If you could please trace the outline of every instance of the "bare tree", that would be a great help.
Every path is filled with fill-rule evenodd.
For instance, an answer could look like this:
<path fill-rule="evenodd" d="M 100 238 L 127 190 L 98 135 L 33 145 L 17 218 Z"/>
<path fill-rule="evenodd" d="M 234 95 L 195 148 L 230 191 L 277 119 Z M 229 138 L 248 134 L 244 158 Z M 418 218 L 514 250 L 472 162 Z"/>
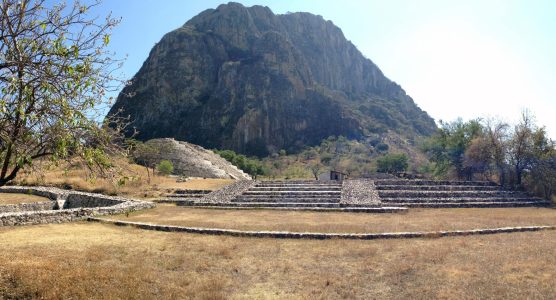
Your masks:
<path fill-rule="evenodd" d="M 320 173 L 320 172 L 323 168 L 323 166 L 319 159 L 315 161 L 310 163 L 309 164 L 309 168 L 311 172 L 315 179 L 316 180 L 320 179 L 318 177 Z"/>
<path fill-rule="evenodd" d="M 521 186 L 523 174 L 530 162 L 532 154 L 533 132 L 535 131 L 535 127 L 533 115 L 526 109 L 522 114 L 520 122 L 515 126 L 513 134 L 509 142 L 509 151 L 510 161 L 515 172 L 516 186 Z"/>
<path fill-rule="evenodd" d="M 121 62 L 113 59 L 113 54 L 107 51 L 111 30 L 119 21 L 108 16 L 104 20 L 88 16 L 88 12 L 100 2 L 84 5 L 77 1 L 69 7 L 65 3 L 53 5 L 43 0 L 3 0 L 0 6 L 0 186 L 14 179 L 21 169 L 32 165 L 33 160 L 48 157 L 54 160 L 81 157 L 90 169 L 104 170 L 111 165 L 107 153 L 115 144 L 114 139 L 121 127 L 117 126 L 110 130 L 96 121 L 103 108 L 111 102 L 106 93 L 120 89 L 121 83 L 113 75 Z"/>
<path fill-rule="evenodd" d="M 507 148 L 508 130 L 509 126 L 508 124 L 499 120 L 490 119 L 486 121 L 484 125 L 485 130 L 485 138 L 487 139 L 487 143 L 488 147 L 487 150 L 489 153 L 490 159 L 494 166 L 498 174 L 500 184 L 504 186 L 506 182 L 505 165 L 506 167 Z"/>

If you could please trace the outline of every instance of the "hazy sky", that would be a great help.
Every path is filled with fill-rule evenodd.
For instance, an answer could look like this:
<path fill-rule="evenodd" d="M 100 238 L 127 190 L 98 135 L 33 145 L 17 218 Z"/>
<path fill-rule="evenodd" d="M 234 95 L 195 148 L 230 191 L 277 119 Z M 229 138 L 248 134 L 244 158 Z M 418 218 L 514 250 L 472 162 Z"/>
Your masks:
<path fill-rule="evenodd" d="M 481 117 L 499 117 L 511 123 L 515 122 L 523 109 L 528 108 L 536 115 L 538 124 L 546 126 L 552 139 L 556 137 L 556 0 L 522 0 L 440 1 L 424 0 L 341 1 L 333 0 L 306 1 L 296 0 L 252 1 L 238 1 L 247 6 L 258 4 L 270 7 L 274 13 L 305 11 L 321 15 L 341 28 L 346 38 L 352 41 L 363 54 L 377 64 L 388 78 L 400 84 L 419 106 L 437 120 L 451 121 L 459 117 L 466 119 Z M 121 56 L 128 55 L 123 71 L 125 77 L 130 78 L 137 72 L 152 47 L 166 33 L 181 26 L 188 20 L 205 9 L 217 7 L 223 1 L 165 0 L 104 0 L 100 13 L 112 11 L 113 15 L 122 17 L 122 23 L 115 30 L 111 40 L 111 48 Z"/>

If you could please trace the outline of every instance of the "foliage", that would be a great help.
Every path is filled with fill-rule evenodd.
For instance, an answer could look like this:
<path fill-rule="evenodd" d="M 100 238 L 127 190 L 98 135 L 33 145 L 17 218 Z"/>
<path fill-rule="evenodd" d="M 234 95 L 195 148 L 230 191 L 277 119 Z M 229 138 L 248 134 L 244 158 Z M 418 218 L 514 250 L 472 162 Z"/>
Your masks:
<path fill-rule="evenodd" d="M 547 137 L 544 127 L 539 127 L 534 123 L 534 118 L 530 112 L 524 111 L 519 122 L 510 131 L 510 126 L 504 122 L 491 120 L 483 121 L 475 120 L 465 123 L 460 120 L 448 124 L 444 124 L 437 134 L 429 139 L 426 144 L 425 149 L 434 165 L 434 170 L 437 175 L 449 177 L 449 171 L 454 170 L 457 177 L 469 180 L 478 175 L 485 179 L 497 179 L 500 184 L 518 189 L 525 188 L 550 199 L 556 184 L 556 147 L 554 142 Z"/>
<path fill-rule="evenodd" d="M 435 163 L 435 175 L 444 176 L 450 171 L 450 167 L 454 169 L 458 177 L 463 178 L 470 178 L 473 174 L 473 169 L 464 164 L 465 152 L 469 147 L 474 139 L 482 135 L 482 127 L 479 120 L 472 120 L 468 122 L 464 122 L 460 119 L 450 123 L 445 123 L 441 122 L 441 127 L 435 135 L 428 140 L 424 147 L 424 151 L 428 154 L 430 159 Z"/>
<path fill-rule="evenodd" d="M 112 130 L 95 122 L 96 117 L 110 101 L 106 96 L 107 92 L 118 90 L 117 81 L 112 74 L 119 67 L 112 54 L 106 51 L 111 30 L 119 21 L 108 16 L 102 23 L 97 17 L 89 17 L 86 13 L 99 4 L 83 5 L 76 1 L 71 7 L 63 3 L 47 7 L 45 0 L 4 0 L 0 6 L 0 186 L 15 178 L 20 170 L 33 166 L 33 160 L 49 157 L 53 162 L 80 157 L 92 171 L 103 173 L 111 167 L 109 154 L 119 150 L 117 139 L 122 128 L 114 118 Z"/>
<path fill-rule="evenodd" d="M 222 157 L 237 167 L 255 178 L 260 175 L 264 175 L 266 173 L 264 168 L 261 163 L 257 159 L 253 158 L 248 158 L 244 155 L 238 154 L 231 150 L 213 150 L 214 152 Z"/>
<path fill-rule="evenodd" d="M 349 174 L 353 177 L 369 176 L 376 171 L 376 167 L 377 159 L 385 154 L 376 148 L 382 144 L 396 153 L 405 153 L 408 159 L 408 169 L 415 172 L 418 168 L 427 163 L 426 157 L 418 151 L 415 145 L 410 144 L 400 145 L 405 142 L 396 135 L 385 135 L 372 136 L 363 140 L 351 140 L 342 136 L 331 136 L 326 139 L 322 140 L 320 145 L 312 147 L 306 148 L 298 154 L 292 154 L 284 156 L 273 156 L 263 159 L 263 164 L 268 171 L 267 175 L 272 178 L 315 178 L 321 172 L 327 169 L 334 170 Z"/>
<path fill-rule="evenodd" d="M 157 171 L 166 176 L 170 175 L 173 172 L 174 168 L 172 162 L 168 160 L 162 160 L 157 166 Z"/>
<path fill-rule="evenodd" d="M 393 174 L 406 171 L 408 167 L 408 159 L 407 155 L 403 154 L 388 154 L 384 156 L 377 159 L 377 171 L 385 173 Z"/>

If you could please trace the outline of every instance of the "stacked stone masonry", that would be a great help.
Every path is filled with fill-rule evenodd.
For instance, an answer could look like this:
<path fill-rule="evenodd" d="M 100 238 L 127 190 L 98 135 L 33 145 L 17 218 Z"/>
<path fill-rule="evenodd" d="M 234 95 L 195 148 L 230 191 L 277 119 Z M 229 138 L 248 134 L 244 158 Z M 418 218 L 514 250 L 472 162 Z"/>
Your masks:
<path fill-rule="evenodd" d="M 422 180 L 407 180 L 393 179 L 391 180 L 375 180 L 375 185 L 381 200 L 383 206 L 402 207 L 427 207 L 431 208 L 458 207 L 524 207 L 547 206 L 551 205 L 550 202 L 532 196 L 524 192 L 505 190 L 491 182 L 483 181 L 444 181 Z"/>
<path fill-rule="evenodd" d="M 392 209 L 379 206 L 380 202 L 372 181 L 366 180 L 326 181 L 304 180 L 290 180 L 286 181 L 260 181 L 233 187 L 226 187 L 234 192 L 219 191 L 210 195 L 213 199 L 203 198 L 180 203 L 182 205 L 236 209 L 255 209 L 259 208 L 270 209 L 282 209 L 324 211 L 366 212 L 370 213 L 391 212 L 401 212 L 406 210 L 400 208 Z"/>
<path fill-rule="evenodd" d="M 35 224 L 58 223 L 82 220 L 94 216 L 127 213 L 133 211 L 155 207 L 154 203 L 98 194 L 63 190 L 49 187 L 28 187 L 10 186 L 8 187 L 0 187 L 0 193 L 19 193 L 30 194 L 45 197 L 51 200 L 46 202 L 28 203 L 13 205 L 6 205 L 0 206 L 0 226 L 32 225 Z"/>

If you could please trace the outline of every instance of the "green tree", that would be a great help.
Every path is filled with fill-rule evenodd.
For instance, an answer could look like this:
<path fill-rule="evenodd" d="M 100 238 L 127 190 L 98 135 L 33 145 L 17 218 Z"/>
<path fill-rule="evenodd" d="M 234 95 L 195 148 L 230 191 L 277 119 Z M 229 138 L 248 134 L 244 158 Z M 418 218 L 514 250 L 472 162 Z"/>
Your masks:
<path fill-rule="evenodd" d="M 63 3 L 47 7 L 45 0 L 3 0 L 0 7 L 0 186 L 14 179 L 21 169 L 31 166 L 34 159 L 50 157 L 53 161 L 80 157 L 92 171 L 104 172 L 112 165 L 106 153 L 116 151 L 114 139 L 123 128 L 113 119 L 115 129 L 110 130 L 95 121 L 102 108 L 110 103 L 107 92 L 119 89 L 112 75 L 118 65 L 106 48 L 109 42 L 111 29 L 119 22 L 109 16 L 104 19 L 86 15 L 99 2 L 84 6 L 77 2 L 70 7 Z"/>
<path fill-rule="evenodd" d="M 244 155 L 238 154 L 231 150 L 212 150 L 217 154 L 248 174 L 255 178 L 260 175 L 264 175 L 266 172 L 261 162 L 257 160 L 252 158 L 248 158 Z"/>
<path fill-rule="evenodd" d="M 174 168 L 172 162 L 168 160 L 162 160 L 157 166 L 157 171 L 166 176 L 170 175 L 173 172 Z"/>
<path fill-rule="evenodd" d="M 441 122 L 441 127 L 435 135 L 427 141 L 424 147 L 425 152 L 429 155 L 430 160 L 435 163 L 435 171 L 436 175 L 445 176 L 452 167 L 459 178 L 464 178 L 469 179 L 472 175 L 472 169 L 464 165 L 465 153 L 472 140 L 482 135 L 483 128 L 479 120 L 473 120 L 466 122 L 459 119 L 451 123 L 445 123 Z"/>
<path fill-rule="evenodd" d="M 408 167 L 408 159 L 407 155 L 403 154 L 388 154 L 384 156 L 377 159 L 377 171 L 380 172 L 392 174 L 406 171 Z"/>
<path fill-rule="evenodd" d="M 556 144 L 546 136 L 546 131 L 544 127 L 541 127 L 534 132 L 532 138 L 532 156 L 529 168 L 530 180 L 528 180 L 528 185 L 532 186 L 533 189 L 541 190 L 543 196 L 547 199 L 551 199 L 555 188 L 556 188 Z"/>

